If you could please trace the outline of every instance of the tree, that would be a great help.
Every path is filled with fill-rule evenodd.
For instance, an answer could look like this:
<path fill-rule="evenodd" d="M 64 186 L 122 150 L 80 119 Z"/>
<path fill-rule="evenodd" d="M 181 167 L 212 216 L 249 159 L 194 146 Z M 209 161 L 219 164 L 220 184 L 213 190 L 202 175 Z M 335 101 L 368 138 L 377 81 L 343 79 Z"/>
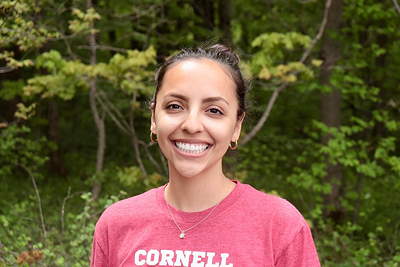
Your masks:
<path fill-rule="evenodd" d="M 327 31 L 324 37 L 321 49 L 321 57 L 324 63 L 322 63 L 320 77 L 321 85 L 327 88 L 331 88 L 329 92 L 321 94 L 321 121 L 329 127 L 340 127 L 341 123 L 341 93 L 339 88 L 331 87 L 331 73 L 341 56 L 341 50 L 339 41 L 335 39 L 335 35 L 337 36 L 340 30 L 342 7 L 343 4 L 341 0 L 333 0 L 331 5 L 326 27 Z M 328 163 L 326 179 L 331 186 L 332 190 L 326 197 L 326 203 L 328 207 L 333 207 L 331 211 L 328 208 L 327 212 L 328 216 L 337 217 L 341 216 L 340 206 L 339 201 L 341 192 L 340 189 L 343 177 L 341 166 L 338 164 L 334 164 Z M 326 143 L 329 142 L 329 134 L 323 137 L 322 142 Z"/>

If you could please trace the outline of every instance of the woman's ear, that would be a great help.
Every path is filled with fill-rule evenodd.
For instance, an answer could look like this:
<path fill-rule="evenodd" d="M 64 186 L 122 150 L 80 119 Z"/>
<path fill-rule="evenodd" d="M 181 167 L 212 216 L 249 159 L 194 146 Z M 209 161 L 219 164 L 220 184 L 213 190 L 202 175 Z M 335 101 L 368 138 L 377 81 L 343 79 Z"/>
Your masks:
<path fill-rule="evenodd" d="M 157 134 L 157 129 L 155 120 L 155 116 L 154 109 L 152 109 L 151 114 L 151 127 L 150 129 L 152 133 Z"/>
<path fill-rule="evenodd" d="M 231 141 L 235 142 L 236 140 L 237 142 L 240 136 L 242 124 L 244 120 L 245 115 L 244 111 L 237 120 L 234 131 L 233 136 Z"/>
<path fill-rule="evenodd" d="M 155 119 L 155 113 L 156 103 L 154 99 L 153 99 L 150 104 L 151 116 L 151 125 L 150 130 L 152 133 L 157 134 L 156 129 L 157 129 Z"/>

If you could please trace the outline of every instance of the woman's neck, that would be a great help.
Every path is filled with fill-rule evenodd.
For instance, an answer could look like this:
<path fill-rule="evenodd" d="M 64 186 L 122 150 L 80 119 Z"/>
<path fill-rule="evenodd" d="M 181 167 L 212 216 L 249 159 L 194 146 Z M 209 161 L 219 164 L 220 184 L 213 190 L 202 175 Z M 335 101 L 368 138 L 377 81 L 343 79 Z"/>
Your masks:
<path fill-rule="evenodd" d="M 226 178 L 222 171 L 222 168 L 218 168 L 213 170 L 211 169 L 196 176 L 192 177 L 183 177 L 173 170 L 170 169 L 169 181 L 164 194 L 167 203 L 182 211 L 189 212 L 195 212 L 207 209 L 217 204 L 221 201 L 234 189 L 235 185 L 230 179 Z"/>

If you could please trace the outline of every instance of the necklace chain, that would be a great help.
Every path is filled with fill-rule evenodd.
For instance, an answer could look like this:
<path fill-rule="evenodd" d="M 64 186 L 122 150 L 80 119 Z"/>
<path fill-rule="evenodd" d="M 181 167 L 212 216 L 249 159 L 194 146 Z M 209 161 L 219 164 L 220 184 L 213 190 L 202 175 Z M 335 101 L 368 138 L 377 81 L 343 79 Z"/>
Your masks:
<path fill-rule="evenodd" d="M 185 237 L 185 233 L 194 228 L 203 222 L 208 218 L 209 218 L 214 211 L 219 205 L 221 203 L 216 204 L 211 210 L 208 214 L 199 221 L 190 227 L 186 229 L 182 229 L 177 222 L 171 211 L 169 206 L 168 203 L 166 203 L 168 212 L 172 220 L 180 232 L 179 237 L 180 239 L 184 239 Z"/>

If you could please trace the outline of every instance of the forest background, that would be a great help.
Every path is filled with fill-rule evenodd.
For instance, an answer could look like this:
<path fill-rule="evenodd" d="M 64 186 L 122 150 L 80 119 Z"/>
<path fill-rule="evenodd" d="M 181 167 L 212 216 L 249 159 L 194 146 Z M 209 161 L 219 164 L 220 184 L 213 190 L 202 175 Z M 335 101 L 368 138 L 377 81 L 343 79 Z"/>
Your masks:
<path fill-rule="evenodd" d="M 153 76 L 158 64 L 168 56 L 181 48 L 216 42 L 230 44 L 241 54 L 242 66 L 251 85 L 249 93 L 249 109 L 238 150 L 228 153 L 224 168 L 227 174 L 267 192 L 280 195 L 295 204 L 310 224 L 323 266 L 400 266 L 400 16 L 400 5 L 394 0 L 182 0 L 176 1 L 150 0 L 1 0 L 0 8 L 0 266 L 88 266 L 94 224 L 104 208 L 119 199 L 135 195 L 166 182 L 166 164 L 157 147 L 149 142 L 150 113 L 148 107 L 154 88 Z"/>

